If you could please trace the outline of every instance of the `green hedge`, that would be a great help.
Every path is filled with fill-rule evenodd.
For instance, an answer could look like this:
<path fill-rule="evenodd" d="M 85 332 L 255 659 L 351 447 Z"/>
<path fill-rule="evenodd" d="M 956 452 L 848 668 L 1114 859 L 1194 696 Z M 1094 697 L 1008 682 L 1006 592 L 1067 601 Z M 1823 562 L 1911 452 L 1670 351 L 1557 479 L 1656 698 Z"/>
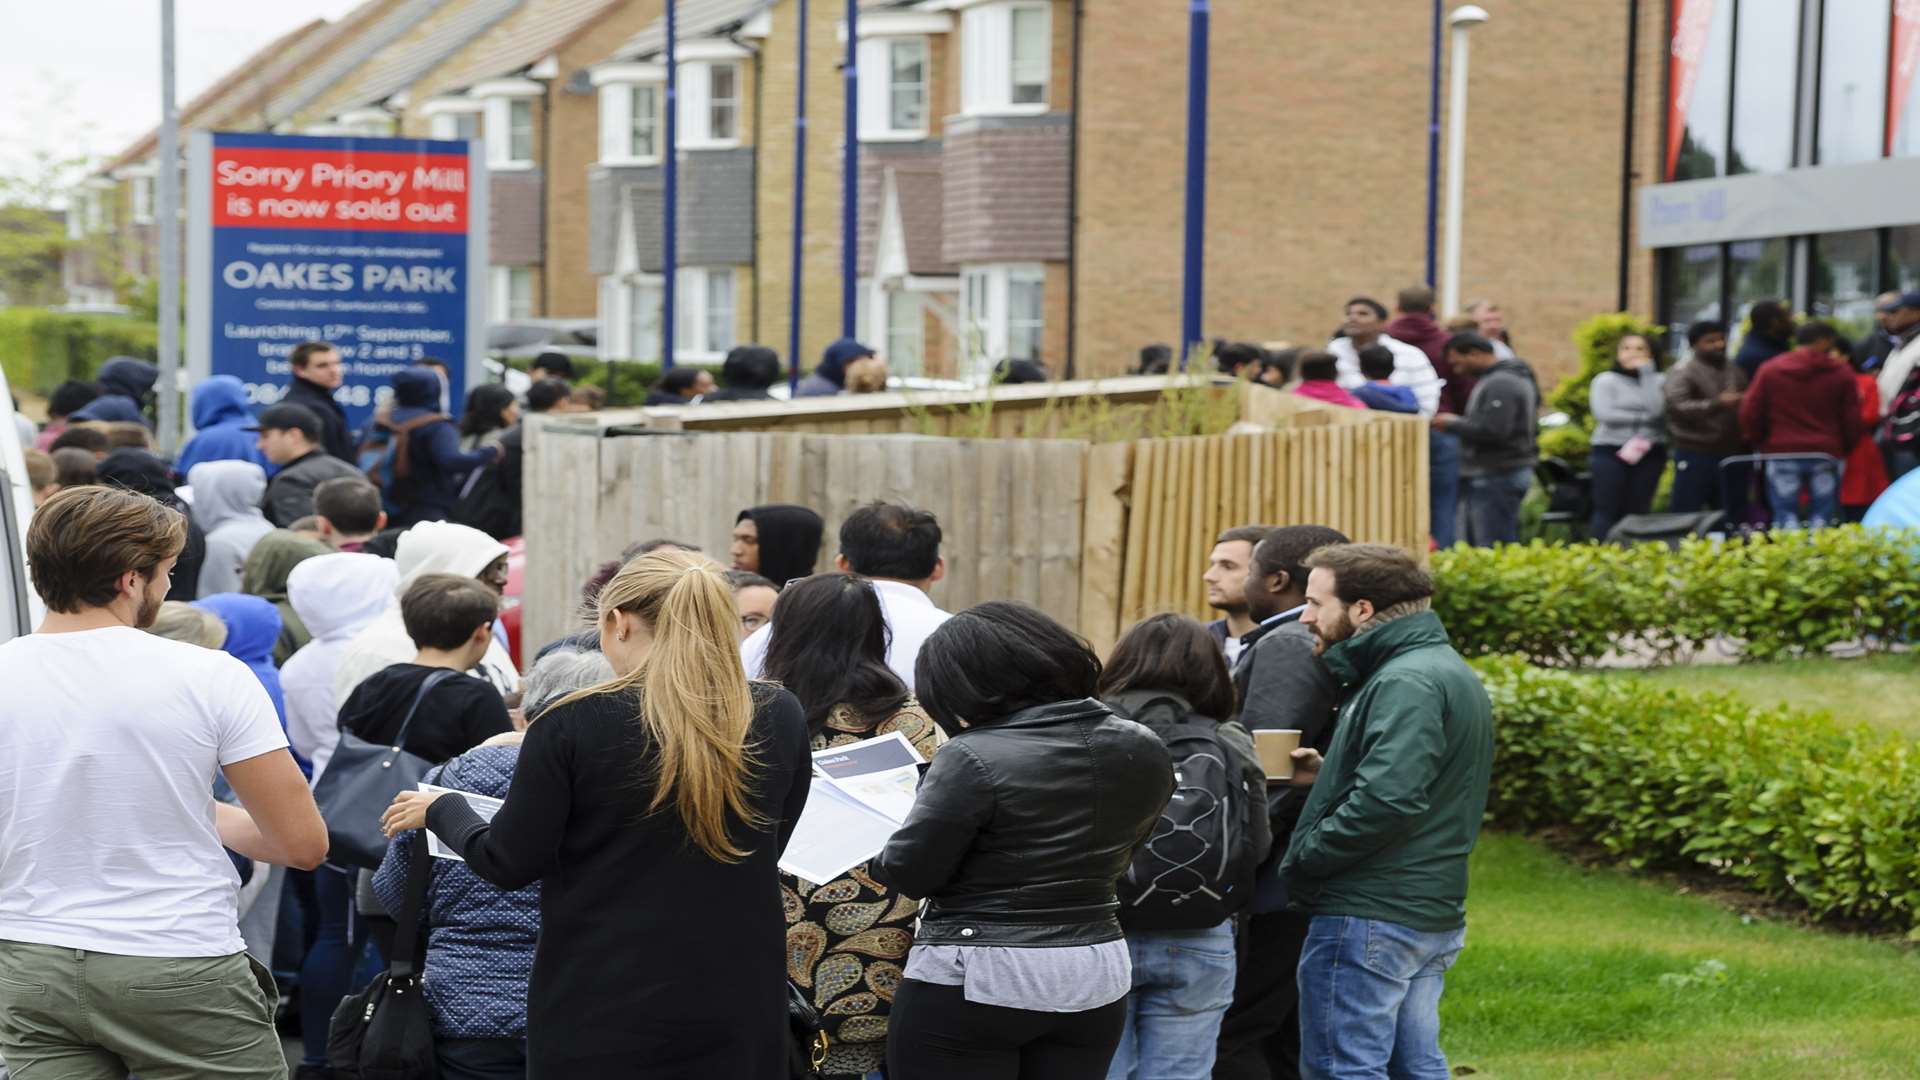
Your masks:
<path fill-rule="evenodd" d="M 1729 638 L 1746 660 L 1770 660 L 1857 641 L 1876 648 L 1920 638 L 1920 537 L 1854 527 L 1776 533 L 1749 542 L 1689 540 L 1676 552 L 1654 543 L 1629 548 L 1588 544 L 1557 546 L 1540 542 L 1489 549 L 1458 547 L 1433 555 L 1437 608 L 1467 655 L 1518 654 L 1550 667 L 1592 664 L 1627 641 L 1661 661 L 1671 661 L 1721 638 Z"/>
<path fill-rule="evenodd" d="M 34 308 L 0 308 L 0 362 L 13 389 L 46 393 L 66 379 L 91 379 L 105 360 L 117 355 L 128 355 L 152 361 L 157 358 L 157 331 L 154 323 L 124 316 L 69 314 Z"/>
<path fill-rule="evenodd" d="M 576 376 L 571 382 L 575 386 L 596 386 L 606 390 L 608 395 L 607 406 L 637 406 L 643 402 L 651 385 L 658 380 L 664 369 L 659 363 L 623 360 L 604 361 L 577 356 L 570 357 Z M 527 371 L 532 361 L 527 358 L 512 358 L 502 362 L 517 370 Z M 690 365 L 708 370 L 719 380 L 719 365 Z"/>
<path fill-rule="evenodd" d="M 1637 868 L 1707 868 L 1769 898 L 1803 905 L 1814 915 L 1895 927 L 1920 936 L 1920 759 L 1912 742 L 1900 736 L 1837 723 L 1830 715 L 1755 708 L 1725 696 L 1690 696 L 1622 676 L 1577 675 L 1534 668 L 1515 657 L 1475 661 L 1494 703 L 1496 754 L 1489 818 L 1510 827 L 1564 826 Z"/>

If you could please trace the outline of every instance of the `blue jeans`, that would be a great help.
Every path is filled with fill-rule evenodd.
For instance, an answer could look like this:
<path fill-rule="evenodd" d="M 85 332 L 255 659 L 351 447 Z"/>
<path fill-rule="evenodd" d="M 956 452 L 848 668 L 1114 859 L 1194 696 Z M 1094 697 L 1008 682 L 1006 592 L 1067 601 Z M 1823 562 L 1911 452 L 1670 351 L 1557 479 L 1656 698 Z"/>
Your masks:
<path fill-rule="evenodd" d="M 379 958 L 369 955 L 365 939 L 351 939 L 356 873 L 329 865 L 319 867 L 313 873 L 318 932 L 300 970 L 303 1065 L 324 1065 L 327 1037 L 333 1012 L 346 995 L 358 990 L 370 981 Z"/>
<path fill-rule="evenodd" d="M 1299 969 L 1303 1080 L 1447 1080 L 1451 1072 L 1439 1045 L 1438 1004 L 1442 994 L 1444 975 L 1464 946 L 1465 929 L 1426 933 L 1392 922 L 1339 916 L 1312 918 Z"/>
<path fill-rule="evenodd" d="M 1126 1024 L 1106 1077 L 1112 1080 L 1208 1080 L 1213 1070 L 1221 1021 L 1233 999 L 1237 961 L 1232 919 L 1208 929 L 1129 932 L 1127 940 L 1133 963 L 1133 988 L 1127 1002 Z"/>
<path fill-rule="evenodd" d="M 1630 465 L 1616 456 L 1621 446 L 1592 446 L 1589 460 L 1592 483 L 1593 510 L 1591 515 L 1589 535 L 1594 541 L 1605 542 L 1613 529 L 1623 517 L 1649 513 L 1666 463 L 1665 447 L 1657 445 L 1649 449 L 1639 462 Z"/>
<path fill-rule="evenodd" d="M 1489 547 L 1501 543 L 1517 543 L 1519 539 L 1519 519 L 1520 507 L 1533 483 L 1533 470 L 1531 465 L 1509 470 L 1463 477 L 1462 486 L 1467 508 L 1468 543 L 1478 547 Z"/>
<path fill-rule="evenodd" d="M 1457 529 L 1458 505 L 1461 481 L 1460 472 L 1461 446 L 1458 436 L 1433 430 L 1430 434 L 1430 532 L 1437 547 L 1443 550 L 1454 545 L 1458 540 Z"/>
<path fill-rule="evenodd" d="M 1840 482 L 1840 465 L 1812 458 L 1766 462 L 1767 493 L 1774 528 L 1820 527 L 1840 523 L 1838 493 Z M 1800 504 L 1803 487 L 1808 494 L 1805 517 L 1801 513 Z"/>

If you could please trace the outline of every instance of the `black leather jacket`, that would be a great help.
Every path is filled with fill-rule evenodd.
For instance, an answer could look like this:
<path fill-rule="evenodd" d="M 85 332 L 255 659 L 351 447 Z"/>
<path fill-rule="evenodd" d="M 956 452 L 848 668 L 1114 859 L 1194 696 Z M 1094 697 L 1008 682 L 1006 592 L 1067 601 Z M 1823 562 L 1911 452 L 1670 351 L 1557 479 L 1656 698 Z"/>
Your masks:
<path fill-rule="evenodd" d="M 1065 946 L 1096 944 L 1121 938 L 1115 884 L 1170 797 L 1174 783 L 1171 761 L 1163 743 L 1147 728 L 1117 716 L 1097 700 L 1081 699 L 1028 709 L 999 722 L 964 730 L 936 752 L 908 819 L 869 867 L 872 877 L 906 895 L 930 900 L 915 942 L 922 944 Z"/>

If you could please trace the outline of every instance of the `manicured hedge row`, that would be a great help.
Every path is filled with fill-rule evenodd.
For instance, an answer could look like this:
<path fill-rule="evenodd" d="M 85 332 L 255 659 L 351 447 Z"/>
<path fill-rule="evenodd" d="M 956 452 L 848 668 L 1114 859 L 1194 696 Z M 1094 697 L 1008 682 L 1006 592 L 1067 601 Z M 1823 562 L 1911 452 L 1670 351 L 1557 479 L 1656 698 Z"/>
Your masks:
<path fill-rule="evenodd" d="M 32 308 L 0 308 L 0 356 L 9 384 L 16 390 L 48 391 L 66 379 L 91 379 L 104 361 L 116 355 L 128 355 L 152 361 L 157 355 L 157 332 L 154 323 L 127 316 L 71 314 Z"/>
<path fill-rule="evenodd" d="M 1510 827 L 1566 826 L 1637 868 L 1705 867 L 1769 898 L 1804 905 L 1815 917 L 1857 920 L 1920 934 L 1920 759 L 1911 740 L 1859 726 L 1845 727 L 1826 715 L 1754 708 L 1729 697 L 1684 695 L 1624 675 L 1598 676 L 1543 670 L 1511 657 L 1475 661 L 1494 703 L 1497 749 L 1490 812 L 1492 820 Z"/>
<path fill-rule="evenodd" d="M 1629 548 L 1589 544 L 1554 546 L 1542 542 L 1491 549 L 1455 548 L 1432 556 L 1437 589 L 1435 604 L 1462 652 L 1471 655 L 1517 654 L 1548 666 L 1583 666 L 1624 647 L 1666 662 L 1725 637 L 1749 660 L 1769 660 L 1859 640 L 1874 648 L 1920 638 L 1920 537 L 1854 527 L 1779 533 L 1747 542 L 1690 540 L 1676 552 L 1656 543 Z"/>

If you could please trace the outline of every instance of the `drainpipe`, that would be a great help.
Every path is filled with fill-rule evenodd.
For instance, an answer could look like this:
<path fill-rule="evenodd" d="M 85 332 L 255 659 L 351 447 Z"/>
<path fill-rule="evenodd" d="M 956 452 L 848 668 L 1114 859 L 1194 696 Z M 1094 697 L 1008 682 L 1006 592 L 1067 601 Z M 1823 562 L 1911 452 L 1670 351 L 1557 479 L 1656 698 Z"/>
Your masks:
<path fill-rule="evenodd" d="M 1071 78 L 1072 108 L 1069 114 L 1070 141 L 1069 152 L 1069 242 L 1067 262 L 1067 296 L 1066 357 L 1062 378 L 1070 380 L 1075 377 L 1077 340 L 1077 310 L 1078 267 L 1077 248 L 1079 217 L 1079 164 L 1081 129 L 1080 125 L 1083 45 L 1084 0 L 1074 0 L 1071 51 Z"/>
<path fill-rule="evenodd" d="M 1429 125 L 1428 138 L 1428 165 L 1426 214 L 1425 282 L 1430 289 L 1436 285 L 1437 229 L 1441 139 L 1441 45 L 1445 0 L 1434 0 L 1431 36 Z"/>
<path fill-rule="evenodd" d="M 1616 311 L 1625 311 L 1629 308 L 1632 218 L 1637 72 L 1638 27 L 1640 8 L 1639 0 L 1629 0 L 1626 49 L 1624 113 L 1618 236 L 1618 269 Z"/>
<path fill-rule="evenodd" d="M 857 54 L 858 50 L 858 0 L 846 0 L 846 47 L 844 67 L 845 91 L 845 125 L 842 224 L 842 337 L 856 338 L 858 160 L 859 156 L 858 92 Z"/>
<path fill-rule="evenodd" d="M 794 121 L 794 176 L 790 250 L 791 266 L 789 297 L 790 313 L 788 343 L 789 379 L 790 394 L 796 396 L 800 377 L 800 361 L 804 265 L 803 261 L 806 179 L 809 0 L 798 0 L 796 111 Z"/>

